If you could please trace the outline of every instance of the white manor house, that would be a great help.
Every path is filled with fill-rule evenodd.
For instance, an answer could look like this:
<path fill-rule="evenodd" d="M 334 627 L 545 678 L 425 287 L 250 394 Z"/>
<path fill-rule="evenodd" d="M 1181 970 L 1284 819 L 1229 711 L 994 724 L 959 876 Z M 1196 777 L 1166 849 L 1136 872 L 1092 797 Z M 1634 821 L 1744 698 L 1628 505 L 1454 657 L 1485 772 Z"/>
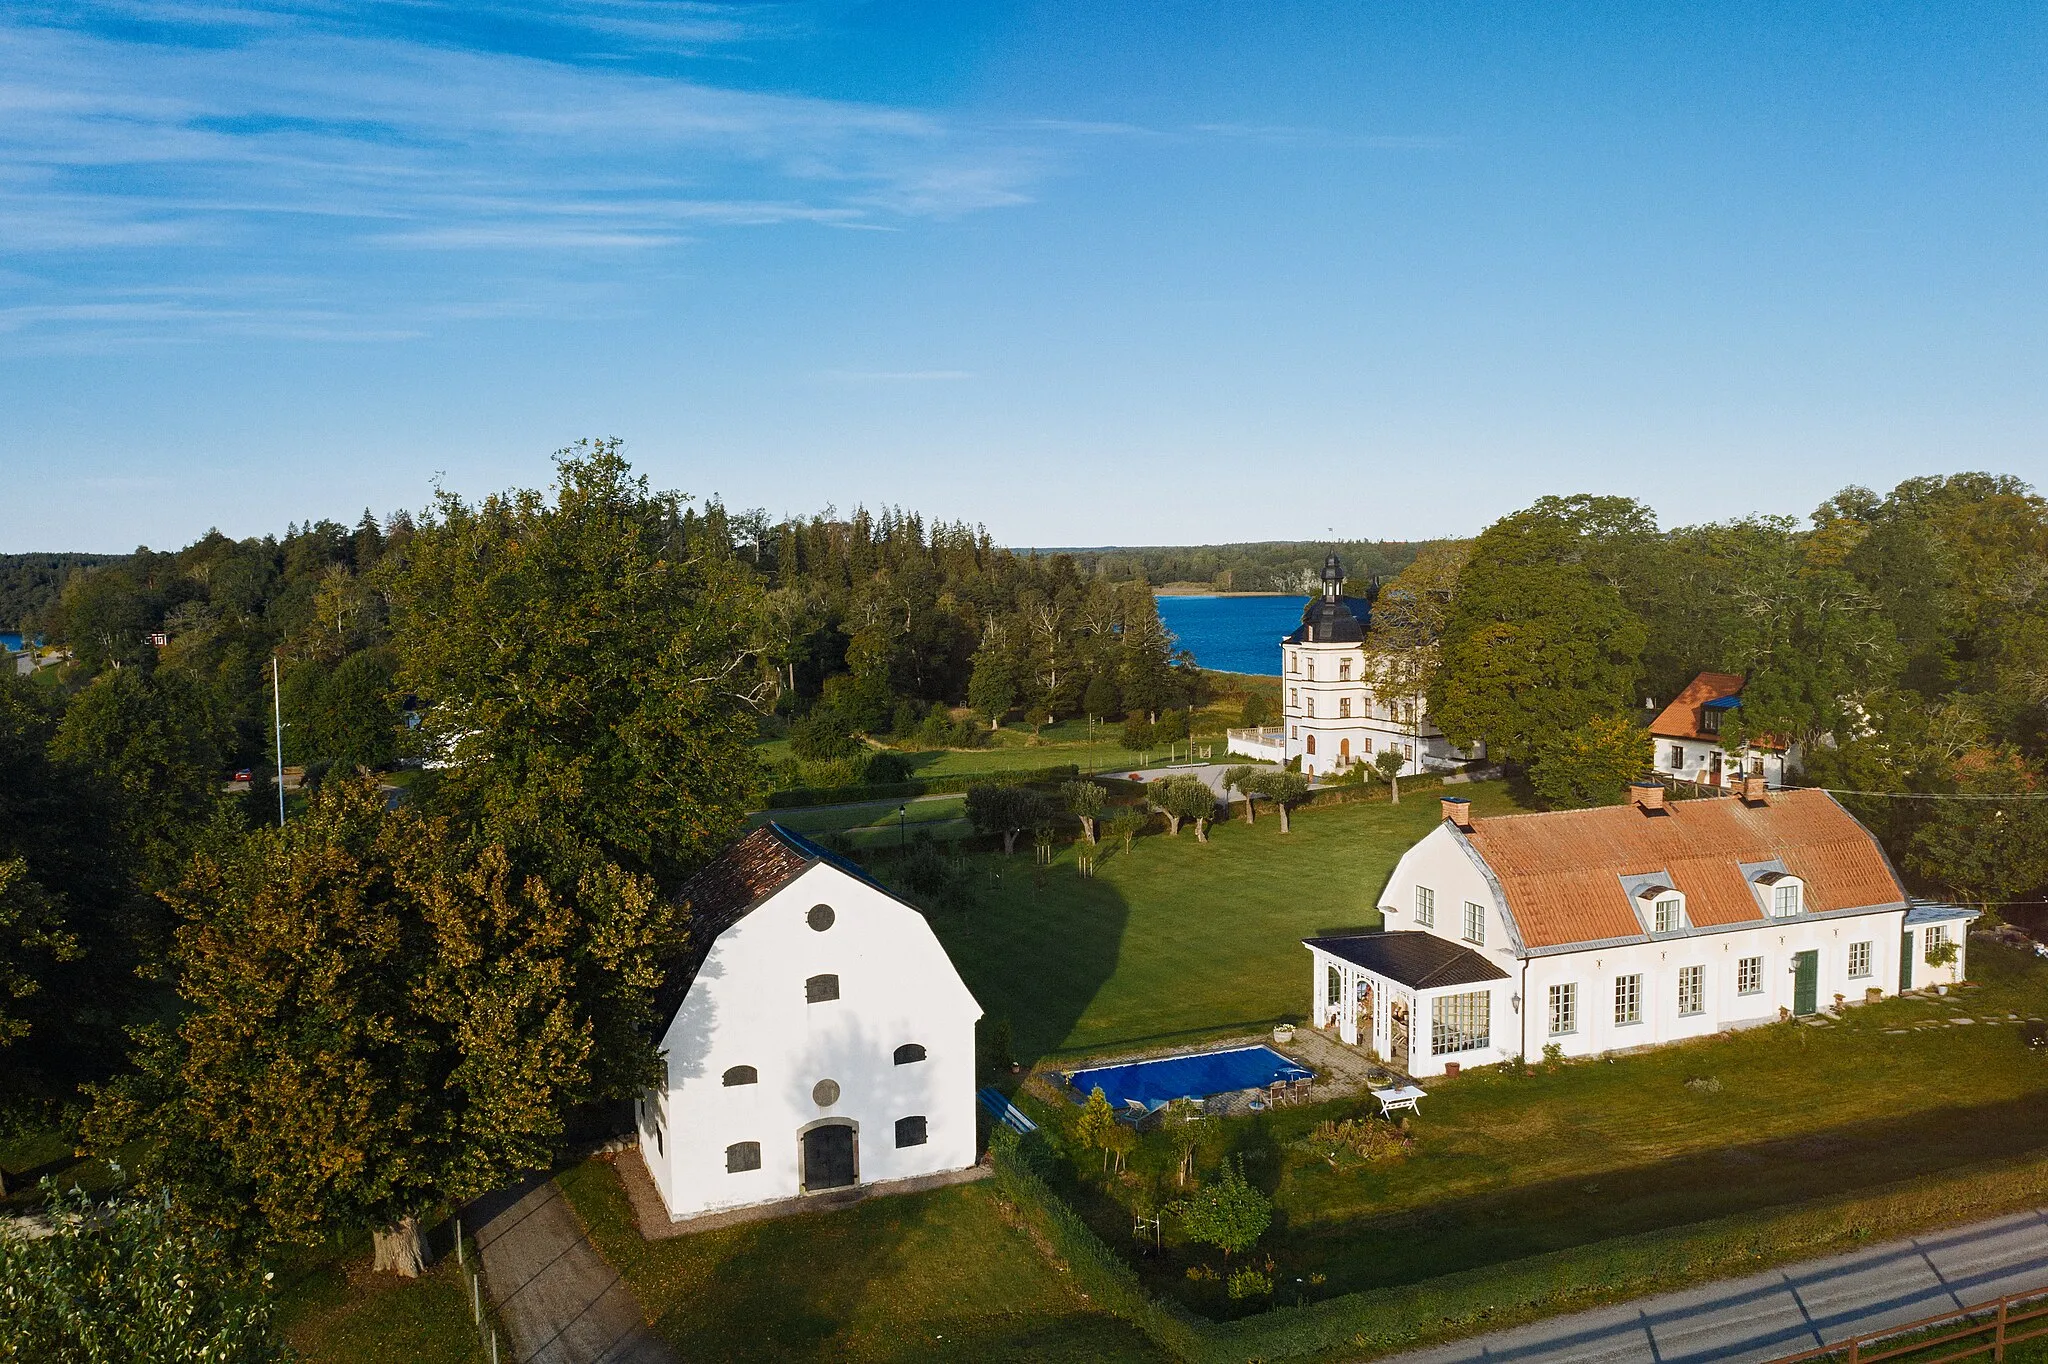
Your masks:
<path fill-rule="evenodd" d="M 1959 980 L 1965 969 L 1966 931 L 1975 909 L 1912 901 L 1875 838 L 1825 791 L 1768 789 L 1763 776 L 1744 779 L 1738 796 L 1667 802 L 1661 784 L 1639 784 L 1630 803 L 1612 807 L 1474 819 L 1465 800 L 1445 799 L 1443 822 L 1404 854 L 1378 901 L 1387 932 L 1310 939 L 1314 1022 L 1414 1077 L 1540 1055 L 1547 1046 L 1579 1057 L 1679 1041 Z"/>
<path fill-rule="evenodd" d="M 1264 730 L 1231 730 L 1229 752 L 1282 763 L 1298 760 L 1305 776 L 1333 776 L 1358 763 L 1371 763 L 1384 752 L 1400 751 L 1406 760 L 1401 775 L 1450 770 L 1467 759 L 1428 719 L 1425 698 L 1419 694 L 1390 694 L 1381 679 L 1385 662 L 1366 647 L 1372 602 L 1342 594 L 1344 577 L 1340 558 L 1332 553 L 1322 566 L 1322 594 L 1308 601 L 1300 626 L 1282 640 L 1282 724 Z"/>

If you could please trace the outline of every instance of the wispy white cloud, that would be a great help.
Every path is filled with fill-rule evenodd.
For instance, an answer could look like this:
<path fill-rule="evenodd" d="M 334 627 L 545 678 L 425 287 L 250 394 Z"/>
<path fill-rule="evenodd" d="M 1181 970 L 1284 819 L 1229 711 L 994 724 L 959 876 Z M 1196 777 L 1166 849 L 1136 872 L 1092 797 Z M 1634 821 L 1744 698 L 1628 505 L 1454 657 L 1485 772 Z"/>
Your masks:
<path fill-rule="evenodd" d="M 882 230 L 1027 202 L 1047 160 L 1027 136 L 885 106 L 729 89 L 645 68 L 549 59 L 349 26 L 347 9 L 316 3 L 221 6 L 124 2 L 104 7 L 134 22 L 95 30 L 33 6 L 0 14 L 0 239 L 16 257 L 90 259 L 98 277 L 134 262 L 137 275 L 205 283 L 211 273 L 261 256 L 314 262 L 315 272 L 404 275 L 408 253 L 461 257 L 483 293 L 494 291 L 489 259 L 522 253 L 602 259 L 661 256 L 719 230 L 803 225 Z M 486 5 L 499 18 L 640 43 L 737 42 L 790 20 L 779 8 L 581 0 L 560 5 Z M 148 322 L 147 313 L 117 318 L 81 301 L 77 310 L 13 311 L 10 329 Z M 406 8 L 475 23 L 477 10 L 422 0 Z M 168 329 L 220 320 L 174 309 L 155 316 Z M 292 299 L 264 297 L 251 308 L 290 308 Z"/>

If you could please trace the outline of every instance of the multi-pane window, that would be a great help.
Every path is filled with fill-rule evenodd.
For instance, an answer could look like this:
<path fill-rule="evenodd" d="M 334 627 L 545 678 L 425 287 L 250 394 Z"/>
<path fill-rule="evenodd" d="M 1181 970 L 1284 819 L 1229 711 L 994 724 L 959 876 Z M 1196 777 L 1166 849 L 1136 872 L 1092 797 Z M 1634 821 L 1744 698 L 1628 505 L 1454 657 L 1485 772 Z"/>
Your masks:
<path fill-rule="evenodd" d="M 1315 663 L 1312 657 L 1306 661 L 1306 670 L 1305 675 L 1307 679 L 1311 681 L 1315 680 Z"/>
<path fill-rule="evenodd" d="M 1872 973 L 1872 944 L 1868 942 L 1859 942 L 1850 944 L 1848 956 L 1848 975 L 1852 978 L 1869 977 Z"/>
<path fill-rule="evenodd" d="M 1620 1025 L 1632 1025 L 1641 1021 L 1641 986 L 1642 978 L 1640 974 L 1617 976 L 1615 983 L 1615 1024 Z"/>
<path fill-rule="evenodd" d="M 1291 650 L 1288 654 L 1288 672 L 1293 673 L 1298 673 L 1298 656 Z"/>
<path fill-rule="evenodd" d="M 1548 1032 L 1554 1036 L 1576 1033 L 1577 1009 L 1577 983 L 1552 984 L 1548 989 Z"/>
<path fill-rule="evenodd" d="M 1938 955 L 1944 952 L 1949 942 L 1948 929 L 1942 925 L 1935 925 L 1927 928 L 1925 932 L 1925 952 L 1929 955 Z"/>
<path fill-rule="evenodd" d="M 1339 660 L 1339 681 L 1350 681 L 1352 661 L 1347 658 Z"/>
<path fill-rule="evenodd" d="M 1339 968 L 1330 965 L 1327 969 L 1326 988 L 1326 1006 L 1333 1009 L 1340 1004 L 1342 996 L 1341 982 L 1342 978 Z"/>
<path fill-rule="evenodd" d="M 1760 955 L 1740 958 L 1737 964 L 1737 993 L 1741 995 L 1754 995 L 1762 992 L 1762 977 L 1763 959 Z"/>
<path fill-rule="evenodd" d="M 1415 889 L 1415 917 L 1418 927 L 1429 928 L 1434 926 L 1434 910 L 1435 900 L 1433 888 L 1418 886 Z"/>
<path fill-rule="evenodd" d="M 1299 696 L 1297 688 L 1289 688 L 1289 708 L 1298 707 L 1299 703 Z"/>
<path fill-rule="evenodd" d="M 1310 718 L 1314 718 L 1316 714 L 1315 700 L 1312 694 L 1307 700 L 1305 704 L 1305 715 Z"/>
<path fill-rule="evenodd" d="M 1781 883 L 1773 887 L 1773 915 L 1779 917 L 1798 915 L 1801 911 L 1801 888 L 1797 883 L 1785 884 Z"/>
<path fill-rule="evenodd" d="M 1478 945 L 1483 945 L 1485 940 L 1485 908 L 1477 903 L 1467 901 L 1464 905 L 1463 937 L 1465 941 Z"/>
<path fill-rule="evenodd" d="M 1681 968 L 1678 974 L 1677 989 L 1677 1001 L 1678 1013 L 1682 1016 L 1702 1014 L 1703 1010 L 1703 966 L 1693 965 Z"/>
<path fill-rule="evenodd" d="M 1673 744 L 1669 764 L 1674 770 L 1682 771 L 1685 764 L 1685 750 L 1683 745 Z"/>
<path fill-rule="evenodd" d="M 1657 899 L 1654 905 L 1655 932 L 1671 932 L 1686 928 L 1682 899 L 1674 896 Z"/>
<path fill-rule="evenodd" d="M 1350 718 L 1352 703 L 1350 697 L 1339 698 L 1339 718 Z"/>
<path fill-rule="evenodd" d="M 1441 1055 L 1484 1048 L 1490 1044 L 1490 994 L 1487 990 L 1437 997 L 1433 1002 L 1432 1027 L 1432 1055 Z"/>

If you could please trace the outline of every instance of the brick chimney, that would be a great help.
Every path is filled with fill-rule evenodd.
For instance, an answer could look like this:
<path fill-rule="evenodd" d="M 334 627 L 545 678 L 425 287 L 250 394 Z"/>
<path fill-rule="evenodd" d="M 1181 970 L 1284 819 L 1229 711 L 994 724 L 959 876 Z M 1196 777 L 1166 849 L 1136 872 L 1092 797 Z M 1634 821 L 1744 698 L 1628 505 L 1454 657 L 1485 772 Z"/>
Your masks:
<path fill-rule="evenodd" d="M 1741 779 L 1740 797 L 1744 804 L 1755 807 L 1768 805 L 1766 778 L 1760 775 L 1746 775 Z"/>
<path fill-rule="evenodd" d="M 1468 799 L 1456 797 L 1446 797 L 1441 800 L 1442 817 L 1460 830 L 1469 832 L 1472 828 L 1471 804 Z"/>
<path fill-rule="evenodd" d="M 1665 790 L 1660 782 L 1638 782 L 1631 785 L 1631 795 L 1633 803 L 1647 815 L 1665 814 Z"/>

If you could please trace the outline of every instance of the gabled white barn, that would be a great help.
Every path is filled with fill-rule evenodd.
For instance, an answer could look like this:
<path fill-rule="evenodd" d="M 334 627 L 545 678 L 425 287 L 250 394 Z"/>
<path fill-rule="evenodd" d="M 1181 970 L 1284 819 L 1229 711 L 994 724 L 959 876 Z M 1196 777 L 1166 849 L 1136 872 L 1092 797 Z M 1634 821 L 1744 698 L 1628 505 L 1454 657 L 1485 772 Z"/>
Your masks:
<path fill-rule="evenodd" d="M 637 1105 L 642 1156 L 672 1220 L 819 1192 L 965 1169 L 976 1161 L 975 1024 L 981 1012 L 922 914 L 848 862 L 772 823 L 745 836 L 689 882 L 683 893 L 693 912 L 692 951 L 663 988 L 672 1013 L 662 1037 L 667 1079 Z"/>
<path fill-rule="evenodd" d="M 1662 786 L 1642 785 L 1630 805 L 1473 820 L 1465 800 L 1444 800 L 1445 821 L 1404 854 L 1379 901 L 1387 933 L 1305 940 L 1313 959 L 1314 1021 L 1413 1076 L 1537 1055 L 1551 1045 L 1574 1057 L 1671 1042 L 1963 978 L 1969 908 L 1911 901 L 1874 837 L 1823 791 L 1767 791 L 1762 778 L 1750 778 L 1739 797 L 1664 803 Z M 1956 949 L 1952 964 L 1929 964 L 1947 945 Z"/>

